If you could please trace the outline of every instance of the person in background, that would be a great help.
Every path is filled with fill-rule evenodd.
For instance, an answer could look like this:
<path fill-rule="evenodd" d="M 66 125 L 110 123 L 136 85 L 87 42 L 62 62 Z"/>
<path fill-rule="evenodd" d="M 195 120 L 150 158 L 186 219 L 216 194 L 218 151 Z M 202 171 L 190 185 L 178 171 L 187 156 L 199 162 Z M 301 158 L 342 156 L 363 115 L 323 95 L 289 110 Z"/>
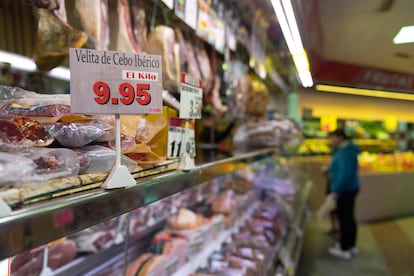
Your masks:
<path fill-rule="evenodd" d="M 357 225 L 354 215 L 355 199 L 358 193 L 360 185 L 358 175 L 358 161 L 359 147 L 348 138 L 344 130 L 338 129 L 330 134 L 330 139 L 333 149 L 332 158 L 329 170 L 329 177 L 331 194 L 336 200 L 337 209 L 336 210 L 339 223 L 340 245 L 337 244 L 328 250 L 331 255 L 345 259 L 351 259 L 352 255 L 355 255 L 359 252 L 356 246 L 357 230 Z"/>

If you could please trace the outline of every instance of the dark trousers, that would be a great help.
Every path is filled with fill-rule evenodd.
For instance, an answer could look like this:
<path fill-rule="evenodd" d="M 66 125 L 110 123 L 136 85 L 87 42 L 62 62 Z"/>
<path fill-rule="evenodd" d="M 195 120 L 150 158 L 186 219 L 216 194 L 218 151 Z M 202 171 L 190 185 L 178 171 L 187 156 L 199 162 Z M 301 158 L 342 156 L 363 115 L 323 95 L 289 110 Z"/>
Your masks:
<path fill-rule="evenodd" d="M 342 250 L 348 250 L 356 245 L 357 229 L 356 220 L 355 222 L 354 212 L 355 200 L 358 190 L 351 191 L 342 193 L 338 196 L 337 203 L 337 213 L 340 229 L 340 244 Z"/>

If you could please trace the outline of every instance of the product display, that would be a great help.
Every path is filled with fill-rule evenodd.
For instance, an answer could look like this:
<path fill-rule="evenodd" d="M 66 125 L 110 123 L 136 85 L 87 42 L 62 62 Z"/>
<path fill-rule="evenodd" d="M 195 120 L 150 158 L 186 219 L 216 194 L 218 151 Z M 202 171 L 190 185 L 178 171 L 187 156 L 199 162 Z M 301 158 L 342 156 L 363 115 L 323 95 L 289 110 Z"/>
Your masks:
<path fill-rule="evenodd" d="M 0 259 L 9 258 L 11 275 L 44 275 L 49 271 L 57 275 L 222 275 L 226 273 L 238 275 L 257 275 L 273 272 L 278 262 L 277 254 L 289 231 L 291 219 L 285 207 L 299 190 L 290 180 L 277 174 L 262 161 L 277 158 L 275 148 L 284 148 L 298 139 L 296 126 L 287 119 L 266 119 L 270 94 L 279 90 L 257 71 L 258 66 L 248 56 L 256 52 L 248 42 L 250 36 L 268 29 L 254 30 L 243 38 L 234 37 L 233 47 L 229 47 L 226 35 L 238 33 L 240 8 L 236 5 L 195 1 L 173 7 L 173 12 L 162 2 L 154 4 L 146 0 L 77 0 L 73 1 L 55 0 L 40 1 L 26 0 L 21 5 L 27 7 L 25 23 L 7 21 L 7 37 L 9 51 L 25 56 L 27 70 L 11 65 L 11 75 L 7 83 L 0 83 L 0 215 L 6 219 L 0 223 Z M 109 178 L 124 177 L 113 173 L 124 165 L 135 180 L 121 188 L 106 190 Z M 69 78 L 68 65 L 73 76 L 74 70 L 88 68 L 88 74 L 82 77 L 93 80 L 92 87 Z M 90 110 L 74 115 L 79 95 Z M 178 103 L 172 108 L 161 105 L 165 94 L 171 95 Z M 242 137 L 232 146 L 219 148 L 222 140 L 231 141 L 235 137 Z M 182 83 L 186 83 L 188 92 L 204 92 L 194 97 L 183 92 Z M 146 114 L 131 114 L 129 110 L 137 110 L 147 104 Z M 212 147 L 209 158 L 203 151 L 204 140 Z M 266 186 L 256 184 L 271 177 L 278 180 Z M 195 166 L 183 166 L 183 160 L 190 155 Z M 261 4 L 254 4 L 251 11 L 258 12 L 267 9 Z M 7 2 L 13 12 L 20 9 L 17 3 Z M 96 75 L 95 65 L 107 69 Z M 19 46 L 21 34 L 26 36 L 24 46 Z M 213 131 L 227 129 L 215 137 Z M 230 154 L 230 148 L 236 148 L 237 154 Z M 191 119 L 182 119 L 187 112 Z M 236 134 L 233 128 L 242 125 Z M 113 67 L 120 68 L 115 75 Z M 74 51 L 69 48 L 85 48 Z M 239 47 L 237 40 L 244 41 Z"/>

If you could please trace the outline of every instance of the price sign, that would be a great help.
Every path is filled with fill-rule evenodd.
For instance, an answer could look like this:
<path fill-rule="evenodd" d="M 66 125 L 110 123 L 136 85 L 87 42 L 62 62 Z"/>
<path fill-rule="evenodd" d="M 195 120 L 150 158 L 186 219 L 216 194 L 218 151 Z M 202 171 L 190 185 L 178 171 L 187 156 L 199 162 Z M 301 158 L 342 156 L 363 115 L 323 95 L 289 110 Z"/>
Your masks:
<path fill-rule="evenodd" d="M 175 13 L 179 18 L 184 19 L 185 17 L 185 10 L 186 0 L 175 0 Z"/>
<path fill-rule="evenodd" d="M 180 98 L 180 118 L 189 119 L 201 119 L 202 107 L 202 98 L 203 94 L 202 85 L 202 81 L 196 78 L 192 77 L 185 73 L 182 73 L 181 87 Z"/>
<path fill-rule="evenodd" d="M 70 64 L 71 78 L 70 82 L 71 90 L 71 111 L 75 113 L 106 114 L 137 114 L 158 113 L 162 113 L 162 67 L 161 56 L 131 53 L 126 53 L 114 51 L 102 51 L 86 49 L 70 49 Z"/>
<path fill-rule="evenodd" d="M 189 157 L 195 157 L 195 139 L 194 122 L 190 123 L 187 131 L 188 135 L 188 139 L 185 145 L 182 143 L 185 143 L 184 134 L 186 130 L 185 127 L 185 121 L 175 117 L 170 118 L 168 137 L 168 151 L 167 155 L 169 159 L 179 158 L 183 154 L 184 150 L 191 156 Z"/>
<path fill-rule="evenodd" d="M 162 0 L 162 1 L 168 8 L 173 9 L 174 7 L 174 0 Z"/>
<path fill-rule="evenodd" d="M 184 20 L 191 28 L 195 30 L 197 26 L 197 20 L 198 4 L 198 0 L 186 0 L 185 5 L 185 15 Z"/>

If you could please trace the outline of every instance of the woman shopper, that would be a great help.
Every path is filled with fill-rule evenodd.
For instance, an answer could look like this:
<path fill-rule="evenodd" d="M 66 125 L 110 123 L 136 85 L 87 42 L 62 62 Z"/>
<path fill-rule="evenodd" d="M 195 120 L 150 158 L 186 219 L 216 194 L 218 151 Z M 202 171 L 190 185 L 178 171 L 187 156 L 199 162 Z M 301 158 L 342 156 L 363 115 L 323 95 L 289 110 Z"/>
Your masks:
<path fill-rule="evenodd" d="M 356 246 L 357 228 L 354 213 L 355 199 L 360 187 L 358 176 L 358 156 L 359 150 L 358 146 L 351 141 L 347 136 L 344 130 L 338 129 L 330 134 L 330 139 L 333 149 L 332 159 L 329 169 L 329 178 L 331 191 L 331 195 L 336 199 L 337 207 L 336 211 L 339 223 L 340 237 L 340 244 L 329 248 L 329 252 L 331 255 L 345 259 L 351 259 L 352 255 L 357 254 L 358 250 Z"/>

